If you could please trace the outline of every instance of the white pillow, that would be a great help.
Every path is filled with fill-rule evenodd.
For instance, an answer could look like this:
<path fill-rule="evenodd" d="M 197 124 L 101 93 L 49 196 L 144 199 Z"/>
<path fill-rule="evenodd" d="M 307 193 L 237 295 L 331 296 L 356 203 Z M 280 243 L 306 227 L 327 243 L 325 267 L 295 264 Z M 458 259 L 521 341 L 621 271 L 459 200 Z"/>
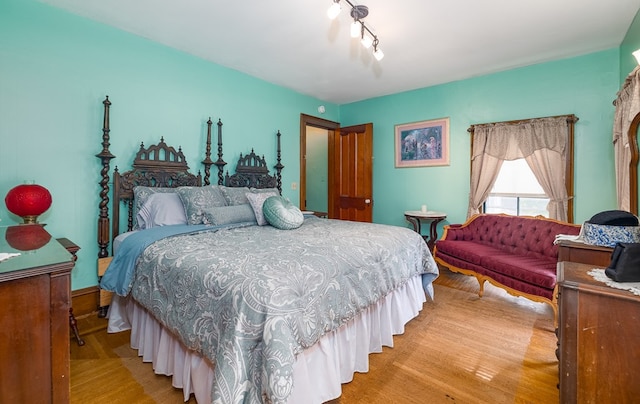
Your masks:
<path fill-rule="evenodd" d="M 166 187 L 159 187 L 139 186 L 135 186 L 133 190 L 134 198 L 134 208 L 133 213 L 137 219 L 137 214 L 148 199 L 150 195 L 157 193 L 175 193 L 178 188 Z M 134 223 L 134 229 L 140 229 L 140 225 L 138 224 L 136 219 Z"/>
<path fill-rule="evenodd" d="M 137 215 L 137 221 L 140 229 L 144 229 L 153 227 L 180 224 L 187 224 L 187 220 L 184 207 L 178 194 L 174 193 L 154 193 L 149 196 L 147 200 L 141 208 Z"/>
<path fill-rule="evenodd" d="M 256 219 L 258 225 L 263 226 L 268 224 L 263 214 L 262 208 L 264 203 L 266 199 L 272 196 L 277 196 L 278 194 L 274 192 L 267 192 L 257 193 L 247 192 L 246 197 L 250 204 L 253 209 Z"/>

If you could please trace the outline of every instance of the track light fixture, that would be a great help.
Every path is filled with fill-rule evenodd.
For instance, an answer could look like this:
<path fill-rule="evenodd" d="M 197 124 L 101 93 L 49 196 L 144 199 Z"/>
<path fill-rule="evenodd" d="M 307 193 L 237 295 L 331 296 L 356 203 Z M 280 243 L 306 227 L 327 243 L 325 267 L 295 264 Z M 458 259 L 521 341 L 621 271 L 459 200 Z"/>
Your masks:
<path fill-rule="evenodd" d="M 368 49 L 373 45 L 373 55 L 379 62 L 385 55 L 379 47 L 379 41 L 377 37 L 365 24 L 363 20 L 368 14 L 368 7 L 363 5 L 355 5 L 349 0 L 344 0 L 351 8 L 350 15 L 353 19 L 350 30 L 351 37 L 356 38 L 360 37 L 363 46 Z M 340 0 L 333 0 L 332 5 L 328 8 L 327 14 L 330 19 L 335 19 L 340 14 L 341 10 Z"/>

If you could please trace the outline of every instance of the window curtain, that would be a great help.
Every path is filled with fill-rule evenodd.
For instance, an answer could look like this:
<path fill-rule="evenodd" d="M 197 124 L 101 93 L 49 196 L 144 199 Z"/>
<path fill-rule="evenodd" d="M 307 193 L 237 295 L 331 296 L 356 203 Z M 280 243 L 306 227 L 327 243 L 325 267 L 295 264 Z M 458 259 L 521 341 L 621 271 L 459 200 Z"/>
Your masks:
<path fill-rule="evenodd" d="M 539 118 L 529 120 L 473 125 L 469 130 L 473 135 L 471 163 L 471 178 L 468 217 L 480 212 L 480 208 L 492 189 L 503 161 L 524 158 L 550 200 L 547 208 L 551 218 L 568 222 L 568 207 L 569 197 L 566 185 L 566 172 L 567 162 L 570 157 L 570 135 L 573 123 L 577 119 L 572 115 L 555 117 Z"/>
<path fill-rule="evenodd" d="M 616 176 L 616 190 L 618 209 L 626 211 L 630 211 L 630 185 L 629 170 L 631 159 L 631 152 L 629 144 L 628 132 L 631 124 L 636 114 L 640 112 L 640 66 L 634 69 L 627 77 L 614 102 L 615 106 L 615 110 L 613 130 L 614 161 Z"/>

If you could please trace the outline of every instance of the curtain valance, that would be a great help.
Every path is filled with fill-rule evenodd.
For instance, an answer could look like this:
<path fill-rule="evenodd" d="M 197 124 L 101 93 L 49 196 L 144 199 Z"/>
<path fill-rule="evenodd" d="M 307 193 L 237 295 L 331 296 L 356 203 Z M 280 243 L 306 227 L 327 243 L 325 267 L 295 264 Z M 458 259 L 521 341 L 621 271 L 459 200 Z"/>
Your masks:
<path fill-rule="evenodd" d="M 538 118 L 520 121 L 491 123 L 474 125 L 470 128 L 474 134 L 474 141 L 482 139 L 484 143 L 482 146 L 474 144 L 472 159 L 483 153 L 504 160 L 513 160 L 530 156 L 537 150 L 546 149 L 565 155 L 567 147 L 567 141 L 569 134 L 568 125 L 575 120 L 573 114 L 563 116 Z"/>

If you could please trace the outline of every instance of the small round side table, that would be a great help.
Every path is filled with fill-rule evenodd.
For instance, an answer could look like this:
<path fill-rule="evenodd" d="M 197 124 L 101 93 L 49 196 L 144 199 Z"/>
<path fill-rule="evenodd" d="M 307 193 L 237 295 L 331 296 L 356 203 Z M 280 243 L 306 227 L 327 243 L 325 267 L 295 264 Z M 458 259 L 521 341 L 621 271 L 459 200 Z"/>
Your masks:
<path fill-rule="evenodd" d="M 405 219 L 413 225 L 415 231 L 419 234 L 421 234 L 421 221 L 430 221 L 430 231 L 428 236 L 424 235 L 423 237 L 431 252 L 438 237 L 437 232 L 437 224 L 446 218 L 447 214 L 443 212 L 430 211 L 424 212 L 419 210 L 417 211 L 404 211 Z"/>

